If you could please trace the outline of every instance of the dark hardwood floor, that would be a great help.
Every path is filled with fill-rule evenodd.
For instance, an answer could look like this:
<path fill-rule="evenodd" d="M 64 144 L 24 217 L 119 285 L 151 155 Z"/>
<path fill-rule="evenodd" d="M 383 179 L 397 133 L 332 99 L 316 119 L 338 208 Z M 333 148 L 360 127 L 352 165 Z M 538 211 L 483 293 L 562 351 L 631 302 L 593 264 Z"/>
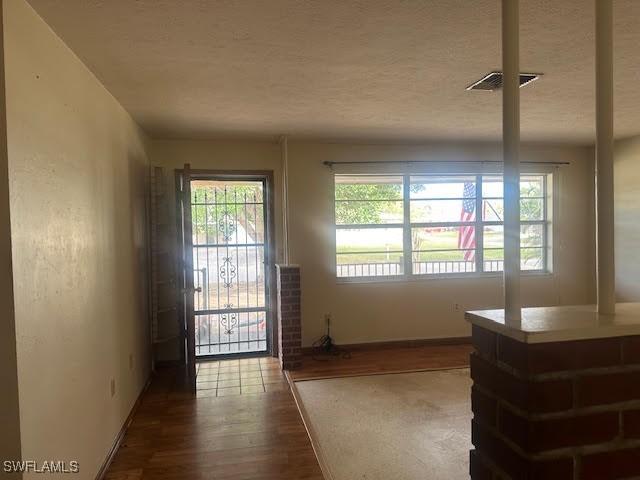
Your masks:
<path fill-rule="evenodd" d="M 198 370 L 200 376 L 196 397 L 191 394 L 178 369 L 162 369 L 156 373 L 105 476 L 109 480 L 186 480 L 197 479 L 244 480 L 319 480 L 323 478 L 306 431 L 285 377 L 279 370 L 275 359 L 252 359 L 202 364 Z M 302 369 L 290 373 L 293 380 L 347 375 L 467 366 L 471 349 L 469 345 L 390 348 L 352 351 L 350 360 L 340 357 L 318 360 L 309 355 L 305 356 Z"/>
<path fill-rule="evenodd" d="M 349 356 L 339 355 L 309 355 L 304 355 L 302 369 L 290 372 L 290 377 L 293 381 L 333 377 L 420 370 L 465 367 L 469 365 L 469 356 L 473 349 L 470 344 L 453 345 L 396 347 L 391 346 L 373 350 L 369 349 L 354 349 L 348 352 Z"/>
<path fill-rule="evenodd" d="M 177 369 L 165 369 L 158 372 L 143 397 L 140 406 L 108 471 L 105 478 L 111 480 L 157 479 L 162 480 L 212 479 L 229 480 L 289 480 L 300 479 L 319 480 L 323 478 L 299 413 L 285 379 L 281 372 L 278 384 L 273 375 L 263 392 L 254 393 L 252 387 L 248 392 L 222 396 L 211 396 L 211 389 L 201 390 L 205 396 L 192 396 Z"/>

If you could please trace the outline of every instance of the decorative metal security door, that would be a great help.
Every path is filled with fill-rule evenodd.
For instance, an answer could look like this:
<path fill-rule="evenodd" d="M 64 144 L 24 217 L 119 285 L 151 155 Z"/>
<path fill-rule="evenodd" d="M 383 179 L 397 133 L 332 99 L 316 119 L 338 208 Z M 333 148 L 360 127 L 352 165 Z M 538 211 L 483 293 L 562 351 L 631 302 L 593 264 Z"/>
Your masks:
<path fill-rule="evenodd" d="M 269 306 L 272 263 L 269 221 L 270 213 L 270 186 L 269 177 L 265 175 L 207 175 L 199 176 L 196 171 L 191 178 L 191 219 L 192 223 L 195 335 L 195 357 L 257 353 L 270 351 L 271 312 Z"/>

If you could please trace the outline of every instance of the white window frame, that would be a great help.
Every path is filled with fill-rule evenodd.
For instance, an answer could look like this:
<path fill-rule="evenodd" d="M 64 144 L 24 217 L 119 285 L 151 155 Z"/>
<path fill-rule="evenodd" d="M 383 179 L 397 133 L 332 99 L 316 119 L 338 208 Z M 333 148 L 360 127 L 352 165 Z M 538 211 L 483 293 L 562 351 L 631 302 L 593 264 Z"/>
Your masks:
<path fill-rule="evenodd" d="M 433 172 L 415 171 L 399 173 L 395 172 L 368 172 L 358 171 L 333 174 L 335 187 L 335 176 L 343 175 L 368 176 L 397 176 L 403 178 L 403 223 L 339 225 L 334 219 L 334 240 L 339 229 L 358 229 L 403 228 L 403 273 L 396 275 L 362 276 L 338 276 L 338 255 L 337 248 L 334 244 L 334 276 L 339 283 L 355 283 L 445 279 L 450 278 L 481 278 L 502 276 L 502 271 L 484 271 L 484 250 L 483 246 L 484 226 L 505 224 L 498 221 L 482 221 L 482 176 L 503 176 L 502 172 L 490 168 L 477 172 L 471 173 L 464 171 L 450 171 L 439 169 Z M 476 211 L 475 220 L 467 224 L 474 225 L 476 238 L 475 271 L 471 272 L 437 273 L 413 273 L 411 230 L 418 227 L 459 226 L 463 222 L 410 223 L 410 186 L 411 178 L 416 176 L 475 176 L 476 194 Z M 521 225 L 534 224 L 543 226 L 543 268 L 535 270 L 521 270 L 522 276 L 549 276 L 554 274 L 555 266 L 554 244 L 558 206 L 558 167 L 553 167 L 532 165 L 522 168 L 521 175 L 539 175 L 545 177 L 543 188 L 543 220 L 521 221 Z M 336 202 L 334 193 L 334 216 Z"/>

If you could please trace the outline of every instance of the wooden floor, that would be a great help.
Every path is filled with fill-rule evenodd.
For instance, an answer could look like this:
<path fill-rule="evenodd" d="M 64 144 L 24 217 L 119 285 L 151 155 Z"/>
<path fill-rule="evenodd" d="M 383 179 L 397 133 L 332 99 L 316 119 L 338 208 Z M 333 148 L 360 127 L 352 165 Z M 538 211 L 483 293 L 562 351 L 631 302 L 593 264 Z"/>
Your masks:
<path fill-rule="evenodd" d="M 377 373 L 448 368 L 465 367 L 469 365 L 469 356 L 472 350 L 471 344 L 457 345 L 409 347 L 387 347 L 375 350 L 355 350 L 348 352 L 347 358 L 343 355 L 305 355 L 302 368 L 298 370 L 290 372 L 290 376 L 293 381 L 341 376 L 362 375 Z"/>
<path fill-rule="evenodd" d="M 284 376 L 268 366 L 271 361 L 262 361 L 268 365 L 262 369 L 262 389 L 255 388 L 250 380 L 244 390 L 219 392 L 228 387 L 226 375 L 222 378 L 221 373 L 235 370 L 235 365 L 221 363 L 216 367 L 201 368 L 202 376 L 214 377 L 213 370 L 217 370 L 216 389 L 203 384 L 212 382 L 200 381 L 199 396 L 193 396 L 176 369 L 166 369 L 158 372 L 143 397 L 139 408 L 105 477 L 110 480 L 137 480 L 141 479 L 176 480 L 204 479 L 237 480 L 322 480 L 322 475 L 302 421 Z M 350 359 L 333 357 L 325 361 L 306 356 L 302 369 L 292 374 L 294 379 L 438 368 L 467 366 L 470 346 L 462 346 L 391 348 L 374 351 L 354 351 Z M 246 374 L 240 366 L 240 386 L 243 378 L 257 378 L 248 365 Z"/>

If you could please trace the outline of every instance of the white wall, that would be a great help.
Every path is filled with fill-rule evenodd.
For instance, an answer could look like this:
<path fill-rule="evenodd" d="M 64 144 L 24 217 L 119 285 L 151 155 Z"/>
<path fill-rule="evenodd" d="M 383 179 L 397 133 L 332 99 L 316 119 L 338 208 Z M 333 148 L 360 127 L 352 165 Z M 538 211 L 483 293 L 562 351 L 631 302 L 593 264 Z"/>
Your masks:
<path fill-rule="evenodd" d="M 640 246 L 640 136 L 617 141 L 615 145 L 614 172 L 615 240 L 616 292 L 619 301 L 640 301 L 640 254 L 637 250 Z"/>
<path fill-rule="evenodd" d="M 2 26 L 2 10 L 0 1 L 0 383 L 2 390 L 0 394 L 0 423 L 2 427 L 0 435 L 0 460 L 17 460 L 21 458 L 20 451 L 20 427 L 16 348 L 15 321 L 11 251 L 11 240 L 10 215 L 6 119 L 4 60 L 4 38 Z M 19 474 L 10 475 L 6 474 L 6 478 L 22 478 Z"/>
<path fill-rule="evenodd" d="M 149 376 L 149 355 L 145 284 L 145 179 L 148 169 L 145 136 L 125 111 L 24 0 L 4 0 L 4 13 L 10 197 L 22 454 L 24 459 L 80 461 L 80 475 L 74 478 L 93 479 Z M 110 396 L 111 378 L 116 382 L 116 395 Z"/>
<path fill-rule="evenodd" d="M 470 330 L 463 318 L 463 309 L 501 307 L 502 291 L 500 276 L 470 279 L 432 279 L 415 281 L 339 284 L 334 277 L 335 249 L 333 201 L 334 195 L 332 174 L 322 161 L 405 160 L 500 160 L 500 146 L 483 144 L 404 146 L 328 144 L 290 141 L 289 158 L 290 249 L 292 263 L 301 264 L 303 288 L 303 342 L 308 345 L 325 331 L 324 314 L 331 313 L 333 320 L 332 333 L 341 344 L 394 340 L 467 336 Z M 567 161 L 572 164 L 557 171 L 559 188 L 556 248 L 557 268 L 552 275 L 526 277 L 523 281 L 524 301 L 529 305 L 546 305 L 588 303 L 595 301 L 594 273 L 593 160 L 592 152 L 585 148 L 530 146 L 523 149 L 523 160 Z M 190 161 L 195 168 L 212 169 L 273 169 L 278 180 L 281 173 L 279 146 L 273 143 L 153 141 L 152 163 L 172 169 Z M 276 219 L 280 219 L 280 189 L 276 188 Z M 462 305 L 459 311 L 453 310 L 456 303 Z"/>

